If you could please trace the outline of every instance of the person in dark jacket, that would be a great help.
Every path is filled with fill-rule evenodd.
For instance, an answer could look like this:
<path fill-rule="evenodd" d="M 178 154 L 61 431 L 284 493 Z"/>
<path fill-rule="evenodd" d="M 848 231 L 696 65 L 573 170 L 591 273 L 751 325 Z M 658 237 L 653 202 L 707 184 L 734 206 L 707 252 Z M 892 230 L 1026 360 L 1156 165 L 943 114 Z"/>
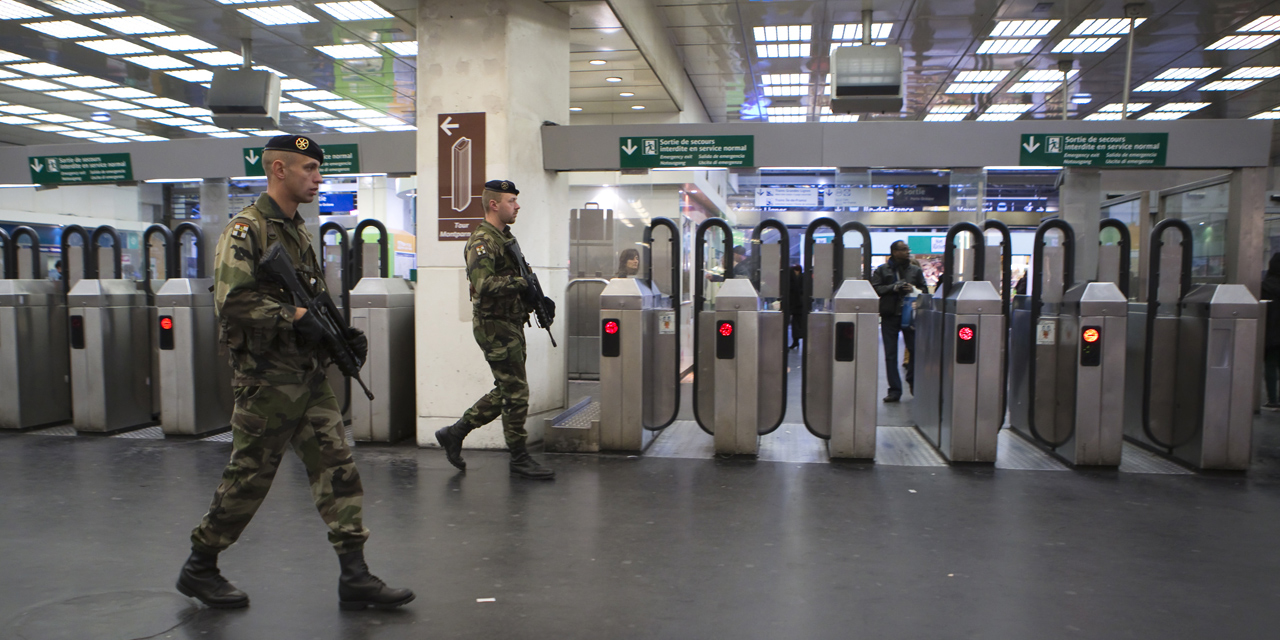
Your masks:
<path fill-rule="evenodd" d="M 802 269 L 799 265 L 793 265 L 789 273 L 789 318 L 791 337 L 790 350 L 799 347 L 799 340 L 805 338 L 805 333 L 808 310 L 805 306 L 804 291 L 804 277 Z"/>
<path fill-rule="evenodd" d="M 1266 318 L 1264 364 L 1264 372 L 1267 401 L 1263 406 L 1269 409 L 1280 409 L 1280 251 L 1270 258 L 1269 266 L 1261 286 L 1261 299 L 1266 302 Z"/>
<path fill-rule="evenodd" d="M 898 334 L 901 330 L 905 348 L 909 351 L 914 351 L 914 328 L 902 326 L 902 314 L 903 296 L 915 289 L 924 292 L 927 288 L 922 269 L 911 262 L 909 249 L 906 242 L 899 240 L 892 244 L 890 259 L 873 271 L 870 282 L 880 297 L 879 307 L 882 337 L 885 355 L 886 373 L 889 389 L 883 402 L 898 402 L 902 394 L 902 382 L 897 369 L 897 354 Z M 907 383 L 913 392 L 913 363 L 909 362 L 905 365 Z"/>

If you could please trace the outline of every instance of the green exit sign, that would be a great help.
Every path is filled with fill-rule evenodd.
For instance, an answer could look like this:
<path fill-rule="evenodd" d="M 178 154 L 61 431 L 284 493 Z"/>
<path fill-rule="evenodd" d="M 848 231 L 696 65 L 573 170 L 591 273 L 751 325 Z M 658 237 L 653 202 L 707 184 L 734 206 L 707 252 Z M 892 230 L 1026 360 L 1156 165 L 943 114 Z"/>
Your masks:
<path fill-rule="evenodd" d="M 1131 167 L 1165 167 L 1168 144 L 1168 133 L 1120 133 L 1112 134 L 1021 134 L 1020 162 L 1022 166 Z"/>
<path fill-rule="evenodd" d="M 126 182 L 133 180 L 131 156 L 128 152 L 107 154 L 28 157 L 28 164 L 32 183 L 42 185 L 91 184 Z"/>
<path fill-rule="evenodd" d="M 359 144 L 335 144 L 324 146 L 325 161 L 321 167 L 321 174 L 348 174 L 360 172 L 359 149 Z M 263 150 L 259 148 L 242 148 L 242 158 L 246 176 L 265 176 L 262 161 Z"/>

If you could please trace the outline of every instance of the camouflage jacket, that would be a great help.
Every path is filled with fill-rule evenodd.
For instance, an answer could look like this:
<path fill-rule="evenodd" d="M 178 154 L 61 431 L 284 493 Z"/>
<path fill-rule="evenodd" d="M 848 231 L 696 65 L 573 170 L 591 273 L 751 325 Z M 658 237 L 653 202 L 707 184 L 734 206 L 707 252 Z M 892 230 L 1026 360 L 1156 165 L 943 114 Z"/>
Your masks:
<path fill-rule="evenodd" d="M 473 303 L 473 318 L 478 320 L 491 319 L 507 320 L 523 324 L 527 321 L 529 312 L 522 303 L 520 295 L 528 285 L 519 275 L 519 265 L 515 256 L 508 248 L 515 240 L 509 229 L 500 231 L 487 221 L 482 221 L 470 237 L 465 249 L 467 275 L 470 283 L 470 297 Z"/>
<path fill-rule="evenodd" d="M 281 287 L 257 279 L 257 263 L 271 245 L 282 242 L 298 271 L 299 279 L 317 295 L 325 289 L 323 275 L 301 216 L 286 217 L 270 197 L 264 194 L 233 218 L 220 236 L 216 250 L 215 285 L 215 310 L 220 322 L 223 342 L 229 351 L 233 372 L 233 386 L 307 383 L 322 367 L 322 352 L 316 347 L 300 342 L 294 330 L 293 319 L 296 309 L 290 296 Z"/>

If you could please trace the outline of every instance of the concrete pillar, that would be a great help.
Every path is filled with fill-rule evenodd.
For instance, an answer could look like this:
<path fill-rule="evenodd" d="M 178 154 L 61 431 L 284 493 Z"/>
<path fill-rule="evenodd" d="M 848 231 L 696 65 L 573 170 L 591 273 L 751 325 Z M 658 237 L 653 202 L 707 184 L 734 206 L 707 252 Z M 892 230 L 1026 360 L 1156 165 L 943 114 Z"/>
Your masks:
<path fill-rule="evenodd" d="M 1059 193 L 1061 218 L 1073 226 L 1075 233 L 1075 265 L 1074 282 L 1079 283 L 1097 280 L 1099 227 L 1101 216 L 1101 172 L 1095 169 L 1077 168 L 1064 168 L 1062 184 Z"/>
<path fill-rule="evenodd" d="M 1229 190 L 1226 249 L 1226 272 L 1227 282 L 1245 285 L 1255 297 L 1260 296 L 1260 285 L 1269 257 L 1263 255 L 1264 225 L 1264 215 L 1266 196 L 1267 168 L 1240 168 L 1232 171 Z"/>
<path fill-rule="evenodd" d="M 199 199 L 201 212 L 200 225 L 204 242 L 198 249 L 198 254 L 204 265 L 206 275 L 213 278 L 216 246 L 221 233 L 230 219 L 229 184 L 227 178 L 205 178 L 200 185 Z"/>
<path fill-rule="evenodd" d="M 513 231 L 547 292 L 562 309 L 568 277 L 568 186 L 566 178 L 543 170 L 540 128 L 544 121 L 569 122 L 569 15 L 538 0 L 495 0 L 463 4 L 450 0 L 420 0 L 417 111 L 417 173 L 420 208 L 418 219 L 418 275 L 416 317 L 418 444 L 434 445 L 433 431 L 456 421 L 470 405 L 493 387 L 493 377 L 473 337 L 462 241 L 439 241 L 437 203 L 450 186 L 438 184 L 437 136 L 443 135 L 437 125 L 439 113 L 486 113 L 486 179 L 508 179 L 517 184 L 522 211 Z M 531 390 L 530 415 L 564 406 L 565 382 L 563 321 L 553 326 L 560 348 L 553 349 L 544 330 L 527 327 L 527 371 Z M 504 448 L 499 419 L 468 437 L 467 447 Z M 541 421 L 531 419 L 526 425 L 531 441 L 541 440 Z"/>

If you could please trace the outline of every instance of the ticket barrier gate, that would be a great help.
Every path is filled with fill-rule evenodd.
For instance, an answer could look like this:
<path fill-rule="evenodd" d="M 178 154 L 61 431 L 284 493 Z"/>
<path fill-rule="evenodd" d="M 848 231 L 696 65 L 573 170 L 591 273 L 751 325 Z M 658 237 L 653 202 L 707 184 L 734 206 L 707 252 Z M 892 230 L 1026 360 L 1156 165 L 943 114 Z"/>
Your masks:
<path fill-rule="evenodd" d="M 1259 324 L 1261 305 L 1243 285 L 1213 284 L 1190 287 L 1192 234 L 1190 228 L 1183 220 L 1167 219 L 1155 225 L 1150 239 L 1148 301 L 1129 305 L 1125 437 L 1203 470 L 1246 470 L 1251 462 L 1252 416 Z M 1181 234 L 1181 260 L 1163 260 L 1165 230 L 1175 229 Z M 1161 283 L 1162 267 L 1178 265 L 1181 272 L 1176 290 Z"/>
<path fill-rule="evenodd" d="M 680 397 L 679 282 L 679 229 L 667 218 L 655 218 L 645 232 L 646 273 L 644 278 L 616 278 L 611 280 L 600 296 L 600 390 L 599 449 L 603 451 L 642 451 L 650 445 L 658 431 L 673 423 L 678 414 Z M 664 295 L 653 278 L 652 231 L 657 226 L 666 227 L 670 233 L 670 295 Z"/>
<path fill-rule="evenodd" d="M 40 246 L 37 231 L 23 225 L 14 230 L 12 236 L 0 236 L 4 243 L 5 279 L 0 279 L 0 429 L 25 429 L 71 421 L 71 393 L 69 365 L 66 296 L 61 283 L 45 279 L 40 260 Z M 30 240 L 31 269 L 29 278 L 19 279 L 17 240 L 24 237 Z"/>
<path fill-rule="evenodd" d="M 830 458 L 875 459 L 878 403 L 876 399 L 879 368 L 879 298 L 868 280 L 870 269 L 869 252 L 858 279 L 845 279 L 843 232 L 856 229 L 863 234 L 863 248 L 870 248 L 869 231 L 859 223 L 849 223 L 844 230 L 829 218 L 820 218 L 809 225 L 805 238 L 806 307 L 809 311 L 806 337 L 803 344 L 802 397 L 805 426 L 812 434 L 827 441 Z M 835 241 L 828 244 L 815 244 L 814 233 L 824 226 L 835 230 Z"/>
<path fill-rule="evenodd" d="M 694 414 L 699 427 L 713 436 L 716 455 L 757 455 L 759 448 L 758 437 L 775 431 L 784 417 L 786 400 L 785 321 L 782 311 L 766 310 L 755 286 L 746 279 L 732 278 L 732 230 L 723 219 L 708 219 L 699 225 L 696 235 L 695 266 L 695 343 Z M 703 266 L 706 231 L 712 227 L 720 228 L 724 238 L 725 279 L 715 299 L 714 309 L 705 309 Z M 758 226 L 754 237 L 758 239 L 763 228 L 782 228 L 778 245 L 782 258 L 789 255 L 789 237 L 784 225 L 769 219 Z"/>
<path fill-rule="evenodd" d="M 951 462 L 995 462 L 998 432 L 1003 422 L 1003 382 L 1005 355 L 1005 318 L 1002 312 L 1002 299 L 990 282 L 983 280 L 985 243 L 981 229 L 972 223 L 963 222 L 952 226 L 947 235 L 939 295 L 922 294 L 916 313 L 915 388 L 913 414 L 918 430 Z M 959 232 L 969 232 L 976 245 L 973 281 L 951 283 L 955 271 L 954 240 Z"/>
<path fill-rule="evenodd" d="M 103 226 L 94 231 L 88 244 L 89 254 L 86 264 L 86 277 L 78 282 L 68 294 L 73 425 L 78 432 L 101 433 L 118 431 L 152 424 L 152 412 L 148 310 L 145 294 L 135 281 L 121 279 L 121 238 L 114 228 Z M 116 279 L 98 279 L 98 241 L 104 237 L 112 237 Z"/>
<path fill-rule="evenodd" d="M 362 393 L 349 393 L 352 414 L 351 427 L 354 440 L 365 442 L 396 442 L 414 434 L 416 427 L 414 305 L 414 285 L 406 279 L 391 277 L 387 254 L 388 234 L 383 224 L 376 220 L 363 220 L 354 230 L 354 275 L 358 283 L 349 293 L 350 325 L 364 332 L 369 342 L 369 352 L 363 368 L 373 399 Z M 363 277 L 363 231 L 371 226 L 379 232 L 379 271 L 377 277 Z"/>

